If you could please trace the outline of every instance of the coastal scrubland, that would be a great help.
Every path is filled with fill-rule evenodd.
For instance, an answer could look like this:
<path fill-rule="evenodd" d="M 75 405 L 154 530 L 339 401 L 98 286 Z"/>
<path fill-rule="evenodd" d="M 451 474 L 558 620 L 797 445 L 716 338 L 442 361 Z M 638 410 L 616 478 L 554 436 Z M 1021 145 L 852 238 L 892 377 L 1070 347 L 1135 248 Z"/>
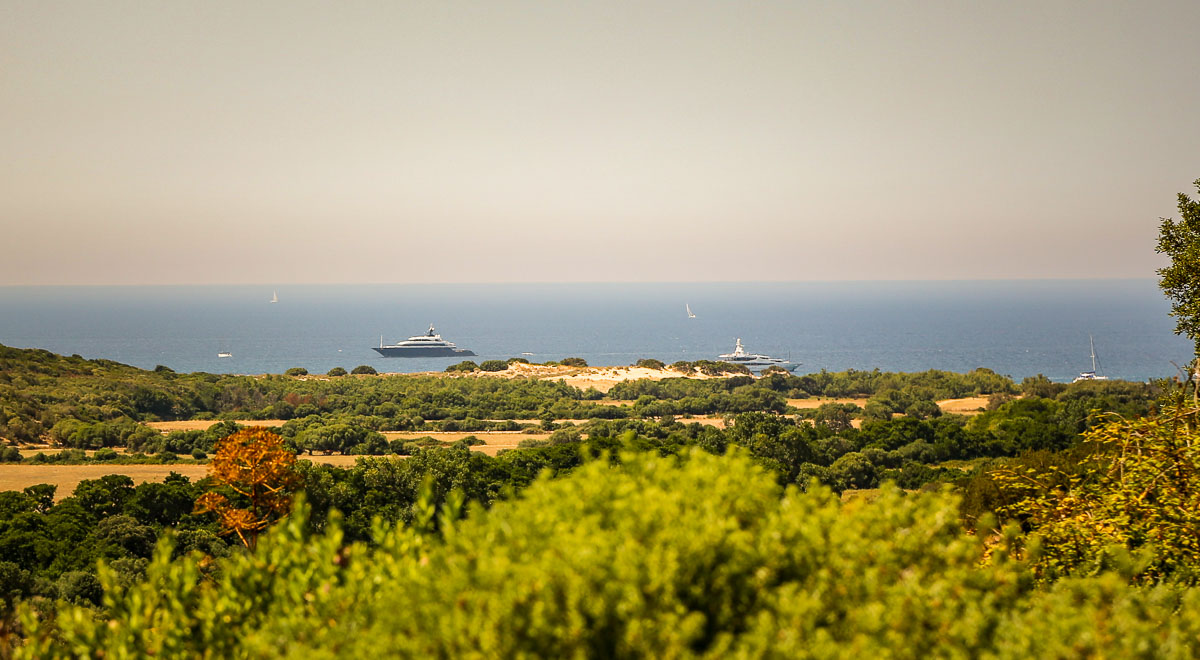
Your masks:
<path fill-rule="evenodd" d="M 621 597 L 592 594 L 585 585 L 614 579 L 590 561 L 549 569 L 540 554 L 590 546 L 621 572 L 621 590 L 634 588 L 642 571 L 667 569 L 633 560 L 617 543 L 549 536 L 537 547 L 507 535 L 495 557 L 525 576 L 545 575 L 546 591 L 504 593 L 482 575 L 464 574 L 446 583 L 475 605 L 462 624 L 481 634 L 451 643 L 449 633 L 411 642 L 419 649 L 649 652 L 683 647 L 701 654 L 762 647 L 789 629 L 811 615 L 794 603 L 748 604 L 735 591 L 754 588 L 757 573 L 734 573 L 687 596 L 684 576 L 706 574 L 727 560 L 779 572 L 778 596 L 825 583 L 796 573 L 800 561 L 736 539 L 789 529 L 800 538 L 819 532 L 789 518 L 798 506 L 862 542 L 876 533 L 859 527 L 868 519 L 903 526 L 943 520 L 932 538 L 953 539 L 951 555 L 919 560 L 914 551 L 881 547 L 880 574 L 898 576 L 915 569 L 934 583 L 999 579 L 1025 585 L 977 623 L 986 630 L 1050 603 L 1027 537 L 1037 532 L 1021 506 L 1033 497 L 1003 475 L 1041 469 L 1064 482 L 1083 478 L 1108 456 L 1089 436 L 1114 416 L 1133 418 L 1154 414 L 1173 383 L 1015 381 L 987 370 L 901 374 L 867 371 L 790 375 L 705 374 L 685 366 L 610 368 L 512 363 L 503 369 L 412 375 L 239 376 L 173 373 L 29 350 L 0 348 L 0 393 L 8 469 L 23 471 L 19 487 L 0 494 L 0 563 L 9 643 L 29 654 L 85 643 L 117 652 L 134 642 L 104 626 L 158 615 L 129 612 L 153 593 L 193 580 L 176 601 L 155 604 L 164 611 L 199 612 L 261 597 L 240 592 L 241 574 L 280 552 L 321 563 L 325 551 L 355 558 L 326 585 L 341 595 L 333 617 L 358 625 L 345 603 L 389 609 L 397 603 L 372 603 L 364 582 L 422 557 L 455 565 L 477 552 L 451 542 L 459 533 L 485 534 L 494 516 L 546 516 L 546 522 L 594 514 L 607 521 L 585 533 L 601 536 L 643 528 L 646 551 L 689 556 L 651 601 L 633 605 L 642 615 L 620 618 Z M 270 428 L 296 456 L 297 510 L 252 552 L 226 534 L 215 516 L 196 507 L 199 497 L 223 488 L 208 475 L 209 462 L 224 440 L 250 426 Z M 254 656 L 275 628 L 256 613 L 228 634 L 183 621 L 153 644 L 190 654 L 189 639 Z M 390 633 L 367 639 L 316 630 L 311 606 L 285 624 L 299 630 L 294 653 L 327 643 L 338 649 L 407 648 Z M 656 515 L 659 527 L 625 517 L 644 503 L 615 496 L 646 470 L 665 488 L 709 489 L 670 496 L 674 512 Z M 549 614 L 526 616 L 532 647 L 501 633 L 514 613 L 564 589 L 576 594 L 560 614 L 575 623 L 563 630 Z M 264 613 L 295 606 L 290 590 L 315 588 L 287 570 L 271 573 Z M 842 616 L 858 620 L 882 603 L 910 597 L 901 582 L 843 606 Z M 713 550 L 682 541 L 691 506 L 700 506 L 713 529 L 700 535 Z M 543 498 L 599 487 L 583 510 L 547 508 Z M 998 552 L 1009 558 L 1000 578 L 974 565 Z M 672 608 L 673 636 L 644 633 L 650 621 L 666 622 L 663 607 Z M 746 502 L 714 493 L 727 486 L 746 494 Z M 835 559 L 817 553 L 829 567 L 866 557 Z M 771 616 L 793 622 L 761 628 Z M 708 483 L 725 472 L 737 483 Z M 839 504 L 836 494 L 867 493 Z M 831 640 L 857 629 L 848 623 Z M 425 588 L 396 582 L 395 589 Z"/>

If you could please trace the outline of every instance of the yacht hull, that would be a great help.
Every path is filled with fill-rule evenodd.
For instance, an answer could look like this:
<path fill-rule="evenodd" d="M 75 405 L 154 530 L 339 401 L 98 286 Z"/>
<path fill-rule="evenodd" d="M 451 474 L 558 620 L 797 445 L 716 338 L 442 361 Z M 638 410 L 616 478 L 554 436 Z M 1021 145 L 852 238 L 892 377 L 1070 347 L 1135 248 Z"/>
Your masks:
<path fill-rule="evenodd" d="M 729 364 L 744 366 L 755 372 L 762 371 L 770 367 L 778 367 L 786 370 L 792 372 L 800 365 L 787 362 L 781 363 L 769 362 L 749 362 L 730 360 L 722 360 L 718 359 L 717 361 Z"/>
<path fill-rule="evenodd" d="M 397 358 L 442 357 L 467 356 L 475 356 L 475 352 L 465 349 L 441 347 L 415 347 L 384 346 L 371 348 L 384 357 Z"/>

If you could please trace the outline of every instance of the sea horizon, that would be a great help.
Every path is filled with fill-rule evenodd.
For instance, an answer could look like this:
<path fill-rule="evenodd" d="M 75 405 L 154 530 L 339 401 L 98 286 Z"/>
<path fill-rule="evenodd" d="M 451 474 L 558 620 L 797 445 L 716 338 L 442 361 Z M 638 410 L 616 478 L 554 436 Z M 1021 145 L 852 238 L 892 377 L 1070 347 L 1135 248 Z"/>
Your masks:
<path fill-rule="evenodd" d="M 748 351 L 799 361 L 795 374 L 849 369 L 902 371 L 990 369 L 1018 380 L 1038 374 L 1063 382 L 1091 369 L 1089 335 L 1094 337 L 1101 375 L 1138 381 L 1175 375 L 1175 366 L 1190 360 L 1191 342 L 1174 334 L 1168 304 L 1153 278 L 1024 278 L 1020 279 L 745 282 L 343 284 L 137 285 L 7 285 L 0 288 L 0 344 L 113 360 L 149 369 L 161 364 L 177 371 L 258 374 L 302 367 L 313 373 L 367 364 L 382 372 L 437 372 L 458 361 L 522 357 L 537 362 L 580 356 L 594 366 L 623 366 L 645 357 L 673 361 L 709 359 L 730 351 L 739 336 Z M 370 347 L 423 333 L 432 322 L 446 339 L 478 354 L 469 358 L 383 358 Z M 685 305 L 697 315 L 689 320 Z"/>

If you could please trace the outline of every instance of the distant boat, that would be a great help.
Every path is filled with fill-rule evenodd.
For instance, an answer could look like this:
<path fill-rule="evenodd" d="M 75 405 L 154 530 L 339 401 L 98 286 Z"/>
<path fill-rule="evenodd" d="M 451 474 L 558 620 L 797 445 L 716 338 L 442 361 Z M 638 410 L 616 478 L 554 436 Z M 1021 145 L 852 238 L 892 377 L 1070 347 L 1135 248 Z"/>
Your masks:
<path fill-rule="evenodd" d="M 1091 349 L 1092 371 L 1082 372 L 1071 382 L 1075 383 L 1083 381 L 1104 380 L 1109 380 L 1106 376 L 1097 375 L 1098 368 L 1097 364 L 1097 360 L 1094 347 L 1094 341 L 1091 334 L 1089 334 L 1089 341 Z"/>
<path fill-rule="evenodd" d="M 218 352 L 217 357 L 220 358 L 232 358 L 233 356 L 231 352 L 225 351 L 221 351 L 223 352 Z"/>
<path fill-rule="evenodd" d="M 268 302 L 273 303 L 277 303 L 279 302 L 276 291 L 273 291 L 272 299 Z"/>
<path fill-rule="evenodd" d="M 688 319 L 689 318 L 696 318 L 696 316 L 690 309 L 690 305 L 685 303 L 685 307 Z"/>

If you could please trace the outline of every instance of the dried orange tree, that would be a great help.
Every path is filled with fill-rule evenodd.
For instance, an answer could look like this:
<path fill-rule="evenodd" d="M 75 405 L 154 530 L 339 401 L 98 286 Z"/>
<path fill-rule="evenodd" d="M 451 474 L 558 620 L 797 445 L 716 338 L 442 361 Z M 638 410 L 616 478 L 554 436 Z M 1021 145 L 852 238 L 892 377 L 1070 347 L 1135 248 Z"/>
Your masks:
<path fill-rule="evenodd" d="M 209 474 L 219 485 L 234 492 L 236 502 L 225 495 L 214 491 L 203 494 L 196 502 L 196 513 L 214 512 L 219 517 L 223 534 L 235 533 L 246 547 L 253 547 L 258 534 L 275 520 L 287 513 L 291 503 L 292 493 L 300 486 L 300 477 L 295 468 L 296 456 L 284 446 L 282 437 L 262 427 L 251 427 L 233 434 L 219 442 L 209 468 Z"/>

